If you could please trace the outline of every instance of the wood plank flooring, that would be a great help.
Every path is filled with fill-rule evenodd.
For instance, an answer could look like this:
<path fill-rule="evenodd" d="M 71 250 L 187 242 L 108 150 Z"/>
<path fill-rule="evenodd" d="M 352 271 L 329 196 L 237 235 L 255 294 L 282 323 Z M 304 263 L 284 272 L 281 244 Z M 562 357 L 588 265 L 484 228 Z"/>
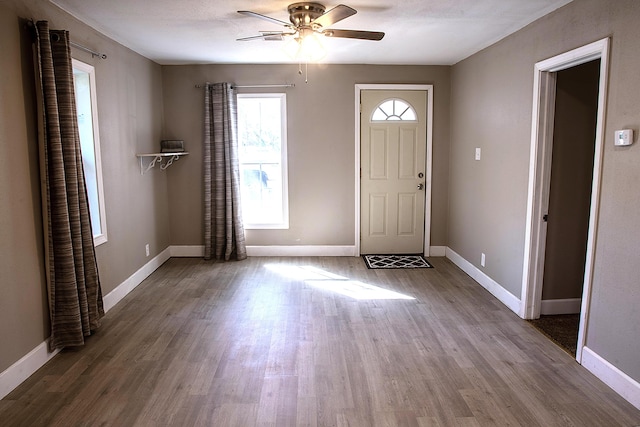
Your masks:
<path fill-rule="evenodd" d="M 214 263 L 188 258 L 170 259 L 107 314 L 102 327 L 81 349 L 65 350 L 0 402 L 0 426 L 13 426 L 499 426 L 640 426 L 640 413 L 529 324 L 519 318 L 445 258 L 430 258 L 435 268 L 410 270 L 368 270 L 359 257 L 254 258 L 242 262 Z"/>

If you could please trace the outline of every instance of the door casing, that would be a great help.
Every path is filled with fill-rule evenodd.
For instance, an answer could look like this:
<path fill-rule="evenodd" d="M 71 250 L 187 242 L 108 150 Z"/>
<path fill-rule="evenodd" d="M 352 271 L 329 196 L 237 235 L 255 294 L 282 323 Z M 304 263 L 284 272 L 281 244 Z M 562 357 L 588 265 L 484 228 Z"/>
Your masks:
<path fill-rule="evenodd" d="M 361 196 L 360 187 L 360 146 L 361 142 L 360 109 L 360 99 L 361 91 L 366 90 L 385 90 L 396 91 L 401 90 L 406 91 L 413 90 L 426 92 L 427 104 L 426 131 L 426 143 L 425 196 L 424 244 L 423 249 L 424 256 L 429 256 L 430 246 L 431 204 L 432 182 L 433 108 L 433 85 L 409 84 L 355 84 L 355 112 L 354 116 L 355 128 L 355 153 L 354 184 L 355 190 L 355 227 L 354 234 L 356 250 L 356 256 L 360 256 L 360 200 Z"/>
<path fill-rule="evenodd" d="M 585 344 L 587 321 L 589 313 L 600 195 L 603 150 L 605 137 L 604 132 L 605 103 L 607 95 L 609 37 L 537 63 L 534 68 L 534 83 L 530 161 L 523 272 L 521 302 L 519 316 L 525 319 L 533 319 L 540 316 L 546 235 L 546 230 L 542 218 L 547 209 L 549 198 L 552 141 L 556 83 L 555 72 L 559 71 L 597 59 L 601 59 L 593 172 L 588 235 L 580 321 L 577 346 L 576 359 L 581 364 L 583 348 Z"/>

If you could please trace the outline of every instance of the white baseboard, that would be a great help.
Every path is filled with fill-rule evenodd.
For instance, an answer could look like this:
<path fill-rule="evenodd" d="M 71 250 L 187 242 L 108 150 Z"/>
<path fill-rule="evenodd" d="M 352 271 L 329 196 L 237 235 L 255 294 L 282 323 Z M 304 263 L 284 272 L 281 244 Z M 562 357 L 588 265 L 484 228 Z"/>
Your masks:
<path fill-rule="evenodd" d="M 0 374 L 0 400 L 6 396 L 53 357 L 58 354 L 60 350 L 55 350 L 49 353 L 48 346 L 48 339 L 47 339 Z"/>
<path fill-rule="evenodd" d="M 246 246 L 247 255 L 251 257 L 272 256 L 287 256 L 291 257 L 304 256 L 356 256 L 355 246 L 325 246 L 315 245 L 313 246 Z M 204 257 L 204 246 L 171 246 L 171 257 Z"/>
<path fill-rule="evenodd" d="M 8 394 L 57 354 L 59 350 L 48 352 L 48 339 L 47 339 L 0 374 L 0 400 Z M 159 267 L 170 258 L 171 250 L 167 248 L 143 266 L 113 290 L 103 297 L 103 305 L 106 313 Z"/>
<path fill-rule="evenodd" d="M 517 314 L 520 312 L 520 300 L 505 289 L 499 284 L 461 256 L 447 246 L 446 251 L 446 257 L 450 260 L 487 290 L 510 309 Z"/>
<path fill-rule="evenodd" d="M 565 299 L 543 300 L 541 302 L 541 309 L 540 314 L 543 315 L 574 314 L 579 314 L 581 311 L 581 305 L 582 301 L 581 298 L 574 298 L 572 299 Z"/>
<path fill-rule="evenodd" d="M 246 246 L 248 256 L 351 256 L 357 256 L 355 246 L 343 246 L 328 245 L 324 246 Z M 204 246 L 188 246 L 171 246 L 170 248 L 172 257 L 204 257 Z M 430 246 L 429 256 L 438 257 L 442 257 L 446 256 L 446 246 Z"/>
<path fill-rule="evenodd" d="M 582 354 L 582 365 L 593 374 L 635 407 L 640 410 L 640 383 L 636 381 L 596 353 L 588 347 L 584 347 Z"/>
<path fill-rule="evenodd" d="M 145 279 L 171 257 L 171 252 L 170 248 L 167 248 L 151 260 L 114 289 L 103 297 L 104 310 L 107 312 L 143 281 Z"/>
<path fill-rule="evenodd" d="M 446 251 L 447 247 L 445 246 L 431 246 L 429 249 L 429 256 L 438 257 L 445 257 L 446 255 Z"/>
<path fill-rule="evenodd" d="M 356 256 L 356 250 L 355 246 L 318 246 L 247 246 L 247 256 L 287 256 L 291 257 L 302 256 Z"/>
<path fill-rule="evenodd" d="M 179 245 L 181 246 L 175 245 L 177 246 L 170 246 L 170 251 L 171 257 L 204 257 L 204 245 Z"/>

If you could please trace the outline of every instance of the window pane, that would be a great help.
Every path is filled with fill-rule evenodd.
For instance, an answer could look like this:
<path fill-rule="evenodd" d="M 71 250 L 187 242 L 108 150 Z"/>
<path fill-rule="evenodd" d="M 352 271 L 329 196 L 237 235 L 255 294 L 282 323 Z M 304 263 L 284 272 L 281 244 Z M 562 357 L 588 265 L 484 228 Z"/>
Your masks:
<path fill-rule="evenodd" d="M 249 162 L 256 158 L 262 159 L 265 155 L 271 157 L 279 161 L 281 145 L 281 131 L 280 100 L 276 98 L 239 98 L 239 115 L 238 119 L 239 137 L 239 141 L 242 161 Z"/>
<path fill-rule="evenodd" d="M 242 206 L 245 228 L 288 228 L 286 198 L 286 149 L 284 105 L 284 94 L 250 95 L 240 94 L 238 98 L 238 119 L 239 153 L 241 176 Z"/>
<path fill-rule="evenodd" d="M 77 114 L 77 118 L 84 172 L 93 235 L 95 246 L 106 241 L 106 225 L 102 196 L 101 169 L 100 165 L 98 132 L 97 131 L 97 114 L 95 110 L 95 85 L 93 81 L 93 67 L 73 59 L 74 86 Z"/>
<path fill-rule="evenodd" d="M 387 118 L 388 117 L 381 108 L 378 107 L 374 112 L 372 118 L 373 121 L 385 121 Z"/>
<path fill-rule="evenodd" d="M 241 164 L 242 196 L 244 221 L 248 224 L 276 224 L 282 222 L 282 182 L 280 165 L 267 163 L 247 164 Z"/>
<path fill-rule="evenodd" d="M 371 121 L 413 121 L 417 120 L 416 114 L 413 108 L 406 102 L 400 99 L 391 99 L 382 102 L 374 111 L 371 118 Z"/>
<path fill-rule="evenodd" d="M 417 120 L 416 114 L 414 110 L 411 107 L 407 106 L 407 109 L 400 115 L 401 120 L 406 121 L 413 121 Z"/>

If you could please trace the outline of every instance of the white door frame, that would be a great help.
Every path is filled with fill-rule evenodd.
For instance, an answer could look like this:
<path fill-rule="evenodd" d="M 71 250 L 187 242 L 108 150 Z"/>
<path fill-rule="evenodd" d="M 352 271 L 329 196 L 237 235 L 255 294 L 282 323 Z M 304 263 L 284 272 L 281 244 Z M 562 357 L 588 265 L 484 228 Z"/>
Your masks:
<path fill-rule="evenodd" d="M 546 225 L 542 219 L 548 206 L 550 181 L 553 122 L 555 110 L 556 72 L 597 59 L 601 59 L 600 68 L 598 106 L 596 122 L 595 145 L 590 212 L 580 322 L 576 356 L 576 360 L 580 363 L 585 342 L 592 283 L 600 196 L 602 160 L 605 137 L 604 133 L 605 105 L 607 94 L 609 37 L 540 62 L 535 63 L 529 179 L 521 304 L 519 315 L 525 319 L 534 319 L 540 316 L 546 237 Z"/>
<path fill-rule="evenodd" d="M 360 172 L 361 166 L 360 155 L 361 133 L 360 118 L 360 99 L 361 91 L 366 90 L 391 90 L 406 91 L 413 90 L 426 92 L 427 98 L 426 137 L 427 142 L 426 153 L 425 188 L 425 224 L 423 254 L 429 257 L 430 245 L 431 207 L 432 179 L 433 111 L 433 85 L 421 84 L 355 84 L 355 166 L 354 170 L 355 186 L 355 240 L 356 256 L 360 256 L 360 199 L 361 195 L 360 188 Z"/>

